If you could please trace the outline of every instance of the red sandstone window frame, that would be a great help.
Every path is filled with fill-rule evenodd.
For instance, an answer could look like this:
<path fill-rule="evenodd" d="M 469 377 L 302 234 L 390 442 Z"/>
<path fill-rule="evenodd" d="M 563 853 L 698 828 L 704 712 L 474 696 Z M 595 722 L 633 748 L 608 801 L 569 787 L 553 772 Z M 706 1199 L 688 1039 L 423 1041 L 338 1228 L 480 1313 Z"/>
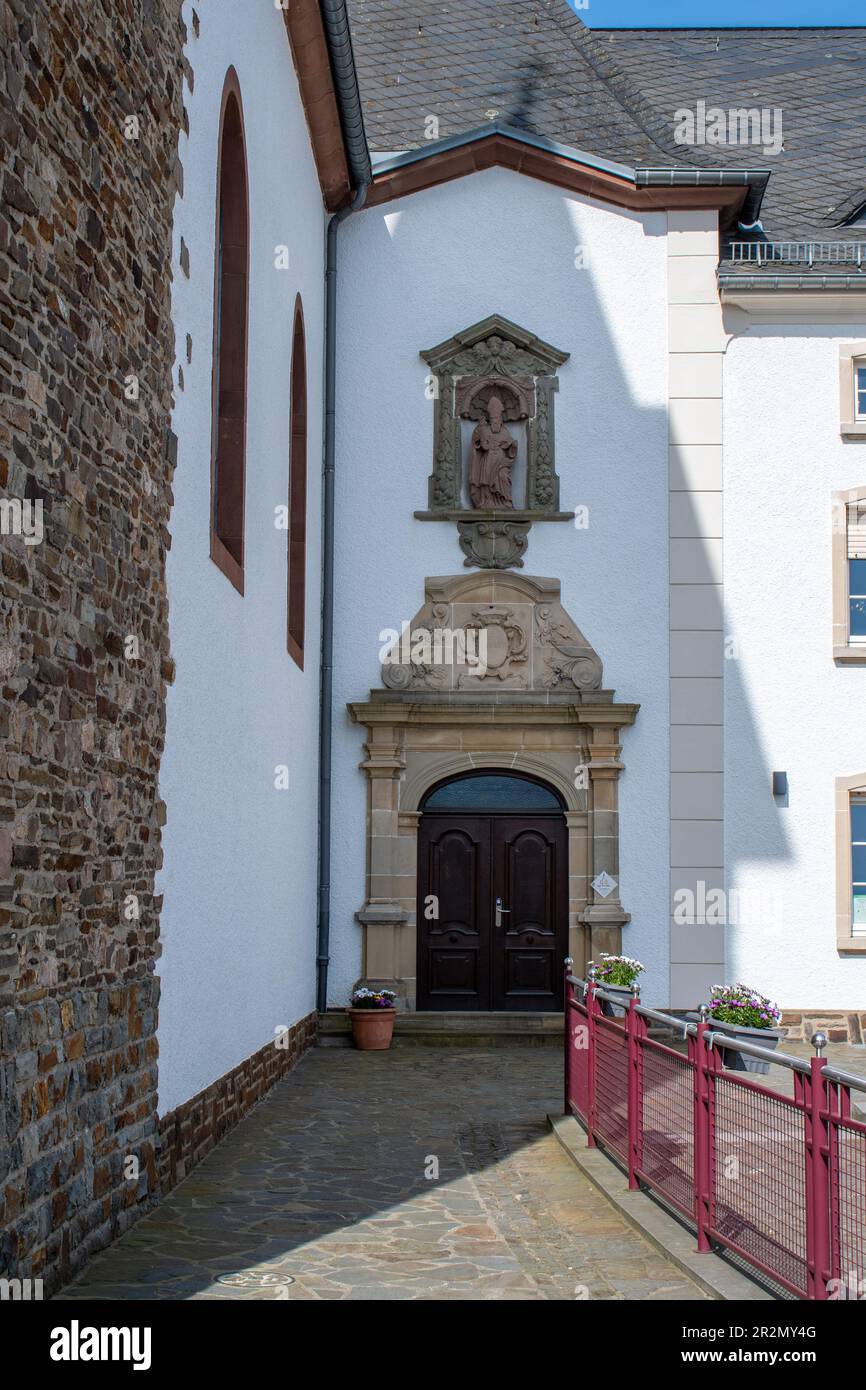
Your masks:
<path fill-rule="evenodd" d="M 287 651 L 300 669 L 304 668 L 305 608 L 306 592 L 307 468 L 307 431 L 308 427 L 306 341 L 302 300 L 299 293 L 295 300 L 290 375 L 290 432 L 288 497 L 289 515 L 287 550 Z"/>
<path fill-rule="evenodd" d="M 249 186 L 242 99 L 237 74 L 232 66 L 226 74 L 221 101 L 217 158 L 214 271 L 210 533 L 210 557 L 239 593 L 244 595 L 245 456 L 247 404 L 249 272 Z M 232 242 L 226 242 L 223 234 L 228 222 Z"/>

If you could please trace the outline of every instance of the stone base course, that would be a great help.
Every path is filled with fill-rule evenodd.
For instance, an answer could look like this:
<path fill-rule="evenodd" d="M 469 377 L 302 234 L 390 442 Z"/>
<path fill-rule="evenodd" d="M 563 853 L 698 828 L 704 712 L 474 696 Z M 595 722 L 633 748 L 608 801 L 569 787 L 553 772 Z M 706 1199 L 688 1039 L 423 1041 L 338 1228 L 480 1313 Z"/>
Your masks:
<path fill-rule="evenodd" d="M 254 1106 L 278 1080 L 289 1072 L 308 1048 L 315 1042 L 317 1015 L 312 1013 L 292 1026 L 280 1039 L 281 1047 L 270 1042 L 238 1066 L 161 1119 L 159 1125 L 159 1179 L 161 1192 L 167 1195 Z"/>

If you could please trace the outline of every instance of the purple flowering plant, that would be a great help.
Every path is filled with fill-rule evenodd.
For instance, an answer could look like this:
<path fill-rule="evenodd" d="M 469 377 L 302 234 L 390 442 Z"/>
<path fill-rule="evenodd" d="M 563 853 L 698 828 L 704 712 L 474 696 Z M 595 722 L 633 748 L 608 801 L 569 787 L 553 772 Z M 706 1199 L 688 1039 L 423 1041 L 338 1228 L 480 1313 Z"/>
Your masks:
<path fill-rule="evenodd" d="M 351 1004 L 353 1008 L 367 1009 L 384 1008 L 390 1008 L 394 1007 L 395 992 L 387 989 L 375 990 L 364 988 L 359 988 L 352 993 Z"/>
<path fill-rule="evenodd" d="M 708 1007 L 711 1019 L 759 1029 L 771 1029 L 777 1024 L 781 1016 L 781 1012 L 777 1005 L 756 991 L 741 983 L 733 985 L 713 985 Z"/>

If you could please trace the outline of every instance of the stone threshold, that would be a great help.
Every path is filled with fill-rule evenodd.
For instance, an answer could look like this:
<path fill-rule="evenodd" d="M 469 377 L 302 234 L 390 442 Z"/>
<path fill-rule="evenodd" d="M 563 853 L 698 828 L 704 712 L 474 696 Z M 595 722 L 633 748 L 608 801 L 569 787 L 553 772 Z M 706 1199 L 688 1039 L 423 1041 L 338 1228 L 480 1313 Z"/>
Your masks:
<path fill-rule="evenodd" d="M 516 1044 L 561 1046 L 564 1038 L 564 1015 L 560 1013 L 500 1012 L 407 1012 L 398 1012 L 395 1020 L 394 1045 L 431 1044 L 469 1046 L 494 1046 L 498 1044 Z M 318 1016 L 317 1042 L 319 1046 L 351 1046 L 351 1022 L 344 1010 L 330 1010 Z"/>
<path fill-rule="evenodd" d="M 724 1301 L 778 1301 L 772 1294 L 713 1252 L 697 1253 L 695 1235 L 644 1192 L 629 1190 L 626 1174 L 598 1148 L 586 1148 L 586 1133 L 575 1117 L 562 1114 L 548 1114 L 548 1122 L 558 1142 L 586 1178 L 629 1224 L 713 1299 Z"/>

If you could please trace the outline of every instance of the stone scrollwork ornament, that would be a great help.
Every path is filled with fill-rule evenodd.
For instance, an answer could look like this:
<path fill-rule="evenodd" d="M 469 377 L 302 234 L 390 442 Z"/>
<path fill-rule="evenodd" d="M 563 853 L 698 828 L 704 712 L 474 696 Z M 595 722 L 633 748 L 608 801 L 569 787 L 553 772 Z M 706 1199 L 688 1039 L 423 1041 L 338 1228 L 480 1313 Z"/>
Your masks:
<path fill-rule="evenodd" d="M 544 686 L 549 689 L 571 686 L 578 689 L 594 689 L 600 686 L 602 674 L 601 661 L 571 621 L 561 610 L 558 614 L 551 605 L 539 605 L 535 612 L 537 642 L 545 663 Z"/>
<path fill-rule="evenodd" d="M 596 696 L 602 685 L 602 664 L 600 658 L 561 605 L 559 581 L 488 569 L 455 576 L 425 581 L 425 604 L 400 634 L 393 633 L 393 643 L 382 665 L 382 685 L 393 692 L 429 692 L 428 699 L 438 692 L 529 690 L 577 698 Z"/>
<path fill-rule="evenodd" d="M 461 549 L 466 557 L 464 567 L 477 566 L 481 568 L 500 569 L 523 566 L 523 555 L 527 548 L 530 523 L 509 521 L 463 522 L 457 521 Z"/>
<path fill-rule="evenodd" d="M 528 650 L 530 635 L 517 619 L 512 609 L 474 610 L 464 629 L 468 639 L 471 633 L 473 651 L 483 654 L 482 669 L 477 672 L 470 670 L 462 671 L 458 678 L 458 689 L 475 688 L 487 684 L 508 682 L 511 688 L 528 686 L 528 677 L 523 669 L 529 662 Z"/>

